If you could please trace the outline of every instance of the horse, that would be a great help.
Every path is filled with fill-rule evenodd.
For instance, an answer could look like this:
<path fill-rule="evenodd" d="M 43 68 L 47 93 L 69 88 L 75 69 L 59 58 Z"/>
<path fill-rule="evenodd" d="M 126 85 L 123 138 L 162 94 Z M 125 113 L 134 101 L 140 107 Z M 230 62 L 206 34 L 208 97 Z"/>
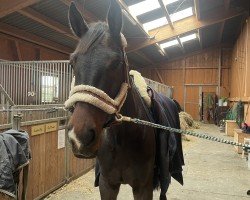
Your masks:
<path fill-rule="evenodd" d="M 75 35 L 79 38 L 79 42 L 75 50 L 70 57 L 70 65 L 73 69 L 75 80 L 72 87 L 75 87 L 72 92 L 67 104 L 72 114 L 71 114 L 68 125 L 68 136 L 74 155 L 79 158 L 83 158 L 87 159 L 96 158 L 97 168 L 96 185 L 99 185 L 100 195 L 102 200 L 112 200 L 117 198 L 121 184 L 129 184 L 132 188 L 133 195 L 135 200 L 149 200 L 153 198 L 153 191 L 157 186 L 155 179 L 158 175 L 155 168 L 157 149 L 156 137 L 154 128 L 135 124 L 127 122 L 121 122 L 117 121 L 117 113 L 121 113 L 128 116 L 145 120 L 151 120 L 143 102 L 128 73 L 128 64 L 125 51 L 126 44 L 126 40 L 121 32 L 122 26 L 122 14 L 120 6 L 115 0 L 111 0 L 106 22 L 99 22 L 87 24 L 74 2 L 71 3 L 68 15 L 70 27 Z M 166 199 L 166 191 L 168 187 L 170 175 L 168 166 L 166 171 L 168 183 L 161 192 L 160 199 Z M 172 112 L 177 112 L 175 108 Z M 168 155 L 165 156 L 170 159 Z"/>

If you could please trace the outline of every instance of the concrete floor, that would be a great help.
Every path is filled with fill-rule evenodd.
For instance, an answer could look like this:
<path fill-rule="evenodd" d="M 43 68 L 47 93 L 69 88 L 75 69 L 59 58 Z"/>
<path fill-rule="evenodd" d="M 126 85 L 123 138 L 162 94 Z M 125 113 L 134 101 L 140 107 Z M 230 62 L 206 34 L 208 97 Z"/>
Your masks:
<path fill-rule="evenodd" d="M 179 185 L 174 179 L 167 194 L 169 200 L 245 200 L 250 200 L 250 196 L 247 195 L 247 191 L 250 190 L 250 170 L 248 170 L 246 161 L 236 154 L 232 146 L 209 141 L 192 137 L 188 137 L 191 141 L 183 141 L 184 150 L 184 154 L 186 164 L 184 168 L 184 186 Z M 94 178 L 94 172 L 93 170 L 85 175 L 56 191 L 47 198 L 49 200 L 83 200 L 96 200 L 100 199 L 98 188 L 93 188 Z M 197 132 L 205 132 L 209 134 L 222 137 L 233 140 L 233 138 L 229 138 L 219 131 L 217 126 L 201 124 L 201 129 L 198 129 Z M 128 200 L 133 199 L 132 192 L 130 186 L 122 185 L 119 193 L 118 200 Z M 159 198 L 159 192 L 155 190 L 154 195 L 155 200 Z"/>

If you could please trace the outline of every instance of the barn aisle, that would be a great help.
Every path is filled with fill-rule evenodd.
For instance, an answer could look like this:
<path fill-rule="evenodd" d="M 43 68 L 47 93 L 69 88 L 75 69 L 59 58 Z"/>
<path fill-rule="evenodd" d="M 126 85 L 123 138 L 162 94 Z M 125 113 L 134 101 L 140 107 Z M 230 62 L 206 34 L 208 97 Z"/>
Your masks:
<path fill-rule="evenodd" d="M 217 143 L 191 137 L 189 137 L 190 141 L 183 141 L 186 165 L 184 168 L 184 186 L 180 186 L 177 182 L 173 181 L 168 192 L 168 199 L 173 200 L 242 200 L 247 199 L 249 200 L 250 196 L 247 196 L 247 190 L 250 190 L 250 172 L 247 168 L 246 162 L 240 156 L 236 154 L 232 146 Z M 76 200 L 80 199 L 95 200 L 100 199 L 98 188 L 93 188 L 94 176 L 94 170 L 67 185 L 50 195 L 46 200 L 54 200 L 58 199 L 63 200 Z M 202 124 L 200 129 L 196 131 L 200 132 L 204 132 L 226 138 L 231 139 L 219 132 L 217 127 L 213 125 L 206 125 Z M 133 199 L 131 189 L 131 187 L 122 185 L 118 199 L 119 200 L 128 200 Z M 159 192 L 154 192 L 154 198 L 155 200 L 159 198 Z"/>

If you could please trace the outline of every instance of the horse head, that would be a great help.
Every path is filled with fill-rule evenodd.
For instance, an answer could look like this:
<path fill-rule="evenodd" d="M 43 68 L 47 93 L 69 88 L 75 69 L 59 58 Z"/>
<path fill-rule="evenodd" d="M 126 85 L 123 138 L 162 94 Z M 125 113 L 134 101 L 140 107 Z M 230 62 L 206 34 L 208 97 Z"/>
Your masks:
<path fill-rule="evenodd" d="M 105 127 L 114 117 L 115 112 L 103 109 L 101 106 L 104 102 L 104 107 L 110 106 L 112 110 L 113 105 L 107 105 L 115 99 L 121 90 L 121 86 L 126 80 L 126 62 L 124 50 L 126 45 L 126 41 L 124 37 L 121 33 L 122 23 L 122 14 L 120 6 L 115 0 L 111 0 L 111 2 L 107 18 L 107 22 L 100 22 L 88 24 L 86 22 L 74 3 L 71 3 L 68 14 L 70 26 L 74 34 L 79 38 L 79 42 L 74 52 L 70 57 L 70 64 L 73 68 L 75 79 L 74 87 L 78 88 L 76 94 L 73 91 L 74 99 L 72 106 L 72 114 L 69 121 L 68 127 L 69 131 L 68 136 L 75 156 L 83 158 L 92 158 L 96 156 L 100 144 L 102 131 Z M 105 95 L 101 97 L 100 93 L 105 93 Z M 84 101 L 80 98 L 81 94 Z"/>

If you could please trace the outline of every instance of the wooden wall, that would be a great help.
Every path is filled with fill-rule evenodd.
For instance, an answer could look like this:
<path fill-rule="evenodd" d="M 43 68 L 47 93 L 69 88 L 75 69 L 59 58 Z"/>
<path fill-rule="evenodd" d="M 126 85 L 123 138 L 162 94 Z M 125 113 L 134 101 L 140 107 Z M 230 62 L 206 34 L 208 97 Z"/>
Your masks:
<path fill-rule="evenodd" d="M 0 34 L 0 59 L 6 60 L 17 61 L 21 61 L 42 60 L 67 60 L 69 57 L 69 55 L 65 54 L 43 47 L 34 44 L 30 42 L 29 42 L 1 33 Z"/>
<path fill-rule="evenodd" d="M 250 109 L 248 105 L 250 100 L 250 16 L 247 21 L 243 24 L 240 35 L 237 40 L 237 41 L 234 46 L 232 56 L 232 66 L 230 80 L 231 95 L 230 96 L 232 101 L 236 101 L 240 99 L 245 102 L 245 113 L 249 113 Z M 249 124 L 250 122 L 250 114 L 246 115 L 246 120 Z"/>
<path fill-rule="evenodd" d="M 59 129 L 57 126 L 57 129 L 52 131 L 42 133 L 38 135 L 32 135 L 31 127 L 37 126 L 38 124 L 31 125 L 21 127 L 29 133 L 32 157 L 30 164 L 29 171 L 29 181 L 27 195 L 27 200 L 30 200 L 42 197 L 43 196 L 62 186 L 69 180 L 76 178 L 86 172 L 94 166 L 95 160 L 93 159 L 79 159 L 74 156 L 70 147 L 66 145 L 64 148 L 58 149 L 58 133 Z M 46 123 L 42 122 L 38 125 L 46 125 Z M 58 123 L 57 120 L 53 122 Z"/>
<path fill-rule="evenodd" d="M 143 76 L 155 80 L 159 82 L 163 81 L 164 84 L 174 87 L 173 97 L 180 103 L 182 107 L 185 107 L 186 111 L 190 113 L 195 119 L 199 119 L 199 98 L 200 92 L 214 92 L 221 96 L 229 96 L 229 78 L 231 63 L 230 65 L 231 53 L 231 49 L 222 48 L 218 47 L 213 48 L 204 50 L 197 53 L 155 66 L 149 68 L 139 69 Z"/>

